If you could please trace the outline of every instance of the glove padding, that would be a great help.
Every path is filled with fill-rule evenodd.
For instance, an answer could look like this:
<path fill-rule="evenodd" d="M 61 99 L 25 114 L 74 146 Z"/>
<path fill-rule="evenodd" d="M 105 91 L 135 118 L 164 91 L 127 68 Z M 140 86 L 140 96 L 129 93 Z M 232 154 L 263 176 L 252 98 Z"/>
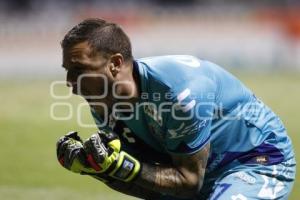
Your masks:
<path fill-rule="evenodd" d="M 86 159 L 86 154 L 84 150 L 81 138 L 78 136 L 77 132 L 70 132 L 64 136 L 59 139 L 56 145 L 57 154 L 57 158 L 61 165 L 65 168 L 75 173 L 88 174 L 93 174 L 97 173 L 89 164 Z"/>
<path fill-rule="evenodd" d="M 115 133 L 111 132 L 106 132 L 102 130 L 97 133 L 92 135 L 88 140 L 84 142 L 84 149 L 87 155 L 87 159 L 90 165 L 93 169 L 99 173 L 104 173 L 116 179 L 123 181 L 128 182 L 135 178 L 139 172 L 141 167 L 140 166 L 140 162 L 125 152 L 121 150 L 121 143 L 118 137 Z"/>

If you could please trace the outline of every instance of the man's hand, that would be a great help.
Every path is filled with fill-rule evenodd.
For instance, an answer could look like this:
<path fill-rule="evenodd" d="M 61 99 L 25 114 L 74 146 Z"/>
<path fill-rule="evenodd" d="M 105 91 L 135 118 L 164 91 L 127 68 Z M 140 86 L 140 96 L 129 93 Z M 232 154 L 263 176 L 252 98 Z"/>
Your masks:
<path fill-rule="evenodd" d="M 97 172 L 92 168 L 91 168 L 86 160 L 86 155 L 84 151 L 82 141 L 80 137 L 78 136 L 77 132 L 71 132 L 64 136 L 59 139 L 56 145 L 57 152 L 57 156 L 58 160 L 62 166 L 71 171 L 75 173 L 80 173 L 93 174 Z"/>
<path fill-rule="evenodd" d="M 87 154 L 87 159 L 90 165 L 97 172 L 106 174 L 116 179 L 127 182 L 131 181 L 132 179 L 136 177 L 140 170 L 140 162 L 125 152 L 121 150 L 121 143 L 118 137 L 115 133 L 111 132 L 100 131 L 97 133 L 92 135 L 88 140 L 84 142 L 84 149 Z"/>

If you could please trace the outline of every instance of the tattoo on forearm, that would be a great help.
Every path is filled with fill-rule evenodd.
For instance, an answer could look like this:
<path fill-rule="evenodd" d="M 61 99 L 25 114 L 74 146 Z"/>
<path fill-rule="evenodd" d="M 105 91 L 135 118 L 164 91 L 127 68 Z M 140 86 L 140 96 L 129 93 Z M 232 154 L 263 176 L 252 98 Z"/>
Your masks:
<path fill-rule="evenodd" d="M 152 200 L 159 199 L 159 198 L 161 195 L 161 194 L 145 188 L 139 186 L 132 182 L 128 182 L 128 183 L 122 181 L 116 180 L 111 179 L 110 181 L 104 183 L 112 189 L 127 195 L 133 196 L 139 198 L 148 200 Z M 97 179 L 101 181 L 102 180 L 97 177 L 99 176 L 90 176 Z"/>
<path fill-rule="evenodd" d="M 194 193 L 195 188 L 190 186 L 197 181 L 201 187 L 204 177 L 206 165 L 207 160 L 209 152 L 209 145 L 199 152 L 194 155 L 187 158 L 173 158 L 173 165 L 164 166 L 160 165 L 152 165 L 143 163 L 141 172 L 139 176 L 134 182 L 130 183 L 125 183 L 121 181 L 116 180 L 106 184 L 111 188 L 125 194 L 133 196 L 144 199 L 152 199 L 150 200 L 158 199 L 162 194 L 166 194 L 171 196 L 184 197 L 191 197 Z"/>
<path fill-rule="evenodd" d="M 201 187 L 204 177 L 207 160 L 209 152 L 209 144 L 204 149 L 194 155 L 187 158 L 174 158 L 174 165 L 162 166 L 156 166 L 143 163 L 143 168 L 140 175 L 136 181 L 139 185 L 150 190 L 175 196 L 185 196 L 193 193 L 190 191 L 195 190 L 194 185 Z M 201 188 L 196 188 L 197 189 Z"/>
<path fill-rule="evenodd" d="M 175 169 L 170 167 L 154 166 L 144 164 L 143 168 L 139 181 L 140 185 L 153 191 L 164 193 L 168 193 L 169 188 L 170 190 L 172 195 L 178 195 L 179 192 L 180 194 L 182 189 L 184 179 L 178 170 Z"/>

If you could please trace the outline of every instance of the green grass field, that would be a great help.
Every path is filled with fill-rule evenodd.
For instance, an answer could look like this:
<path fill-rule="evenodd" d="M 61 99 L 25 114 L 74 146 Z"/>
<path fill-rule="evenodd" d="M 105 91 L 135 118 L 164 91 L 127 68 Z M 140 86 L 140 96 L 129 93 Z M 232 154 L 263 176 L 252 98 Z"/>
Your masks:
<path fill-rule="evenodd" d="M 85 199 L 103 199 L 107 200 L 114 199 L 134 199 L 114 192 L 99 182 L 88 177 L 84 177 L 71 173 L 59 166 L 56 160 L 55 149 L 56 140 L 62 135 L 71 130 L 78 130 L 85 139 L 96 129 L 80 127 L 77 123 L 76 115 L 69 120 L 65 121 L 55 121 L 50 118 L 50 107 L 53 102 L 72 102 L 74 114 L 76 114 L 76 107 L 82 100 L 77 97 L 73 97 L 69 100 L 56 100 L 50 97 L 49 86 L 50 81 L 26 81 L 0 81 L 0 98 L 1 102 L 0 113 L 0 145 L 1 149 L 0 154 L 1 161 L 0 168 L 0 199 L 7 200 L 35 200 L 39 199 L 48 200 L 53 199 L 57 200 L 70 199 L 74 200 Z M 300 74 L 288 74 L 284 73 L 266 74 L 252 74 L 239 73 L 237 76 L 242 80 L 267 104 L 280 116 L 284 122 L 293 141 L 298 161 L 300 152 L 300 108 L 299 104 L 300 100 Z M 296 189 L 300 187 L 299 174 L 298 172 L 297 181 L 290 199 L 297 200 L 300 196 L 300 191 Z M 83 114 L 83 118 L 85 122 L 93 123 L 86 108 Z M 63 88 L 59 88 L 57 92 L 63 94 L 67 91 Z M 63 109 L 56 113 L 63 115 Z"/>

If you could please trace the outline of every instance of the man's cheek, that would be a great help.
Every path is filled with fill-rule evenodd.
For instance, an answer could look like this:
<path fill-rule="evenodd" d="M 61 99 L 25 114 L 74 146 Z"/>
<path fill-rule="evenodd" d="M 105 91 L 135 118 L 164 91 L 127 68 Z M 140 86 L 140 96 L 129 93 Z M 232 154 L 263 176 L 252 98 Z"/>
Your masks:
<path fill-rule="evenodd" d="M 83 80 L 79 82 L 78 83 L 77 87 L 78 91 L 78 94 L 83 95 L 88 95 L 88 89 L 89 87 L 87 82 Z"/>

